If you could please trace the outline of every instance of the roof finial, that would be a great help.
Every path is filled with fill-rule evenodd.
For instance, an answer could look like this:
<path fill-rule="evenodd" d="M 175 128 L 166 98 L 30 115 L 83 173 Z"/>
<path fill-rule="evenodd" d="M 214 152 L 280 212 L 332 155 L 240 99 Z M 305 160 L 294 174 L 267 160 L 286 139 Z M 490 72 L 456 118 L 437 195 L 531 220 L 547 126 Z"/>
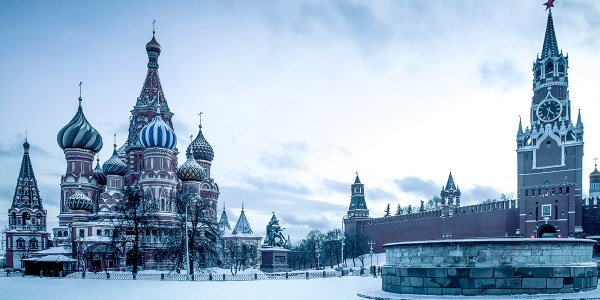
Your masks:
<path fill-rule="evenodd" d="M 79 99 L 78 97 L 79 102 L 79 106 L 83 105 L 82 104 L 82 81 L 80 81 L 79 84 Z"/>
<path fill-rule="evenodd" d="M 557 0 L 548 0 L 546 1 L 548 2 L 541 4 L 546 6 L 546 10 L 550 10 L 551 13 L 551 8 L 554 7 L 554 2 Z"/>
<path fill-rule="evenodd" d="M 114 144 L 113 145 L 115 150 L 116 150 L 117 144 L 116 138 L 116 134 L 115 132 L 113 136 L 114 140 Z"/>
<path fill-rule="evenodd" d="M 155 33 L 155 24 L 156 20 L 153 20 L 152 24 L 153 30 L 153 37 Z"/>
<path fill-rule="evenodd" d="M 244 210 L 244 202 L 242 202 L 242 213 Z"/>
<path fill-rule="evenodd" d="M 29 141 L 28 140 L 28 132 L 26 129 L 25 136 L 25 142 Z"/>
<path fill-rule="evenodd" d="M 597 164 L 598 158 L 594 158 L 595 164 L 595 170 L 597 170 Z"/>
<path fill-rule="evenodd" d="M 202 122 L 202 116 L 203 112 L 199 112 L 198 117 L 199 115 L 199 129 L 203 128 L 202 127 L 201 120 Z"/>
<path fill-rule="evenodd" d="M 225 202 L 223 202 L 223 210 L 225 213 Z"/>

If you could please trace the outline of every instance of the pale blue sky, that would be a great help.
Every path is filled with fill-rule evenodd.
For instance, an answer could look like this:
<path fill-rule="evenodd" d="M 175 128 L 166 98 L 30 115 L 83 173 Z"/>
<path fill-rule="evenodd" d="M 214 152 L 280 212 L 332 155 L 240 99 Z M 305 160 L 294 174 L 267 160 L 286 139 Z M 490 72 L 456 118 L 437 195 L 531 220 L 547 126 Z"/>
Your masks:
<path fill-rule="evenodd" d="M 531 67 L 536 54 L 541 51 L 547 15 L 540 1 L 438 1 L 22 1 L 0 2 L 0 94 L 4 115 L 0 120 L 0 161 L 4 167 L 0 179 L 0 224 L 5 224 L 21 161 L 24 132 L 28 130 L 32 159 L 51 227 L 57 223 L 60 176 L 66 167 L 63 155 L 56 142 L 56 134 L 76 112 L 78 81 L 84 81 L 84 111 L 89 121 L 102 135 L 106 143 L 100 154 L 102 162 L 111 155 L 112 134 L 116 132 L 120 144 L 124 141 L 130 112 L 145 77 L 147 57 L 144 48 L 151 36 L 152 20 L 156 19 L 157 39 L 164 49 L 159 60 L 162 84 L 170 106 L 180 147 L 187 146 L 189 134 L 196 134 L 198 111 L 203 111 L 204 134 L 216 151 L 212 174 L 221 187 L 220 203 L 225 201 L 233 224 L 243 201 L 253 230 L 262 234 L 271 212 L 275 210 L 294 240 L 303 237 L 311 228 L 328 229 L 338 225 L 348 206 L 350 186 L 357 170 L 366 186 L 367 202 L 373 216 L 382 215 L 386 204 L 414 205 L 438 193 L 450 169 L 463 192 L 463 203 L 470 204 L 516 191 L 515 135 L 520 114 L 527 125 L 531 95 Z M 585 130 L 584 178 L 593 169 L 593 160 L 600 152 L 600 124 L 594 114 L 600 108 L 598 102 L 600 27 L 600 4 L 593 1 L 557 1 L 553 12 L 559 47 L 569 53 L 572 108 L 581 107 Z"/>

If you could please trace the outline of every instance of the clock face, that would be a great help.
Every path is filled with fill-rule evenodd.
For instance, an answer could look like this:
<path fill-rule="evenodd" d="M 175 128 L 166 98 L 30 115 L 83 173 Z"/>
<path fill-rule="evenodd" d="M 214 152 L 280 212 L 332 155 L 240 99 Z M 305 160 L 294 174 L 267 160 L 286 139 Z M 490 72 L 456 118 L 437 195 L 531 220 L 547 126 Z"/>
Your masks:
<path fill-rule="evenodd" d="M 552 99 L 548 99 L 540 103 L 537 109 L 537 115 L 540 120 L 546 122 L 554 121 L 561 115 L 562 109 L 562 105 L 557 101 Z"/>

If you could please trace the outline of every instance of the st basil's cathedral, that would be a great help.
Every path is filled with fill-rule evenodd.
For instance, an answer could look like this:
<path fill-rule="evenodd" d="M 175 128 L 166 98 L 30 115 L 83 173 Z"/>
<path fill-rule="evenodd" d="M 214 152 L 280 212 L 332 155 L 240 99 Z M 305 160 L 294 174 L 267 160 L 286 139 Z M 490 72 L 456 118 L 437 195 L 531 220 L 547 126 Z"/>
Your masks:
<path fill-rule="evenodd" d="M 224 238 L 241 238 L 254 245 L 260 245 L 261 237 L 253 234 L 251 230 L 241 230 L 233 235 L 227 230 L 230 226 L 225 211 L 221 215 L 221 220 L 217 224 L 217 203 L 219 195 L 219 186 L 211 176 L 211 167 L 214 156 L 214 150 L 203 135 L 201 124 L 194 140 L 187 146 L 185 163 L 178 165 L 177 136 L 172 124 L 173 113 L 170 109 L 161 84 L 158 71 L 161 46 L 156 40 L 154 30 L 152 38 L 146 45 L 148 60 L 146 77 L 140 94 L 131 113 L 127 140 L 119 148 L 115 134 L 112 156 L 101 165 L 96 156 L 103 146 L 103 138 L 84 115 L 84 102 L 80 94 L 75 115 L 57 134 L 58 145 L 64 152 L 67 167 L 60 181 L 60 202 L 59 227 L 52 229 L 54 239 L 49 242 L 49 234 L 46 229 L 46 216 L 29 156 L 29 143 L 25 140 L 23 160 L 12 205 L 9 211 L 9 228 L 6 232 L 7 269 L 19 269 L 23 267 L 21 260 L 33 255 L 57 254 L 56 249 L 63 249 L 65 255 L 77 257 L 79 253 L 85 253 L 85 264 L 89 270 L 124 270 L 129 263 L 130 245 L 126 243 L 121 247 L 114 246 L 115 208 L 119 202 L 125 198 L 124 187 L 134 186 L 140 189 L 157 210 L 151 227 L 144 232 L 145 245 L 141 257 L 144 267 L 150 269 L 173 269 L 173 261 L 157 255 L 164 246 L 163 240 L 169 236 L 180 213 L 176 204 L 178 197 L 193 195 L 203 200 L 206 208 L 204 212 L 224 233 Z M 242 210 L 240 228 L 251 228 Z"/>

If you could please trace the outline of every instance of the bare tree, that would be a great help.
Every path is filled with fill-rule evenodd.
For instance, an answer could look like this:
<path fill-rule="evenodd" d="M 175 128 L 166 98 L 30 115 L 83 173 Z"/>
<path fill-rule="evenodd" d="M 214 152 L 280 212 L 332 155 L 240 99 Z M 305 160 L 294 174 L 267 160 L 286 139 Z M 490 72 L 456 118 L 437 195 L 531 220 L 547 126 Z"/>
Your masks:
<path fill-rule="evenodd" d="M 112 220 L 115 231 L 113 237 L 113 242 L 124 249 L 131 247 L 131 250 L 126 254 L 132 265 L 132 273 L 136 274 L 142 261 L 142 250 L 144 241 L 142 236 L 144 232 L 150 229 L 156 229 L 157 213 L 157 207 L 151 196 L 147 195 L 136 186 L 125 186 L 123 190 L 124 198 L 115 205 Z"/>

